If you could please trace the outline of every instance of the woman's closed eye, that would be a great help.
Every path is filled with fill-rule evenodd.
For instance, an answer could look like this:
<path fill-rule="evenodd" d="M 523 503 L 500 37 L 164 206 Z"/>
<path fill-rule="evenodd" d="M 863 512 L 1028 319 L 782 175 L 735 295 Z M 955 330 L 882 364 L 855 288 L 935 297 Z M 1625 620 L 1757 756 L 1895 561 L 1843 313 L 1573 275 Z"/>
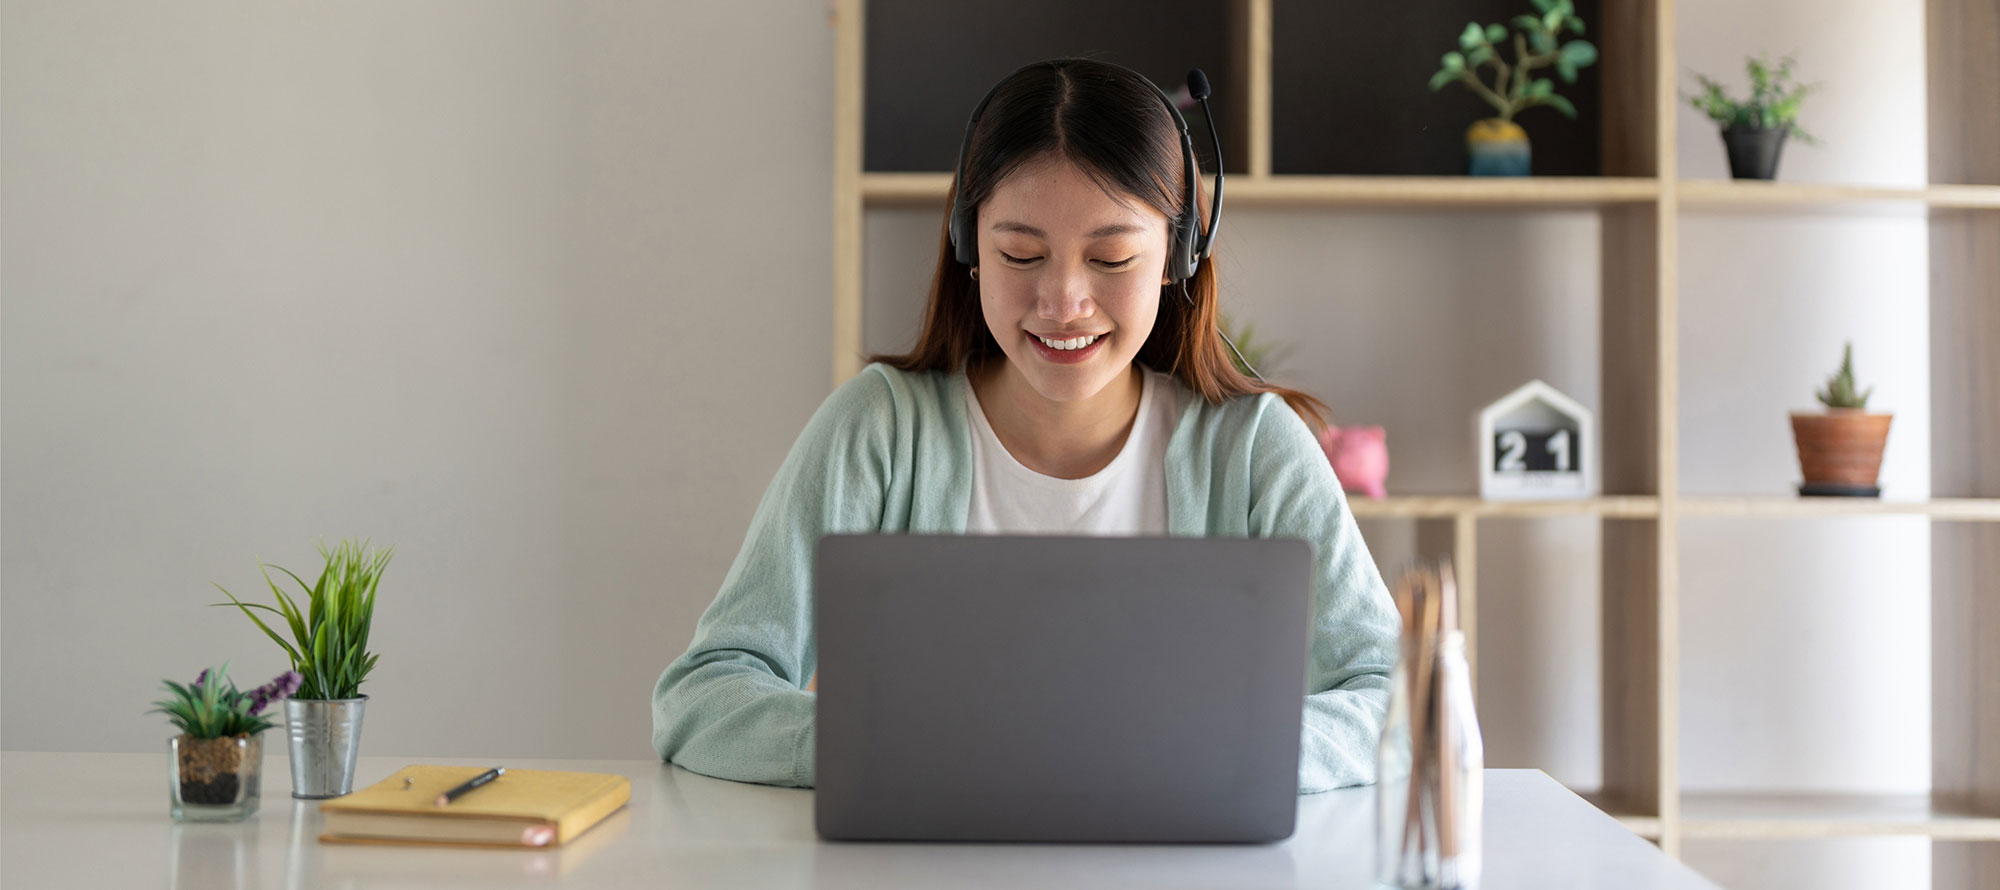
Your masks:
<path fill-rule="evenodd" d="M 1123 260 L 1114 261 L 1104 260 L 1095 260 L 1100 266 L 1110 269 L 1118 269 L 1130 265 L 1137 257 L 1129 257 Z M 999 252 L 1003 259 L 1010 264 L 1021 265 L 1028 265 L 1040 260 L 1042 257 L 1032 257 L 1020 258 L 1009 255 L 1004 252 Z"/>

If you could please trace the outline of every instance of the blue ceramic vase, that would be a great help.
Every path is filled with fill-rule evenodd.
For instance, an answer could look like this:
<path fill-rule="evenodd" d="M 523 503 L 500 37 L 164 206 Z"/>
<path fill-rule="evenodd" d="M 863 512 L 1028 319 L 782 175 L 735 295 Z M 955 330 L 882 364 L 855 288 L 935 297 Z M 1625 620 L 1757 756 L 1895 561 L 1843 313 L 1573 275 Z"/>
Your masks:
<path fill-rule="evenodd" d="M 1530 143 L 1524 130 L 1512 121 L 1496 118 L 1489 118 L 1475 122 L 1466 132 L 1466 142 L 1470 160 L 1469 174 L 1475 176 L 1530 176 Z"/>

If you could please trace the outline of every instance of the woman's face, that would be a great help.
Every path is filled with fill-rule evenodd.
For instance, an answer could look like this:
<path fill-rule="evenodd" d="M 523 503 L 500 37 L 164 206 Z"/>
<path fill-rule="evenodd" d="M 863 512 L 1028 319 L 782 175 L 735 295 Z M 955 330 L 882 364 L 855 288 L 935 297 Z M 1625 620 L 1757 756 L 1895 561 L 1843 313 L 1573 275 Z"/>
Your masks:
<path fill-rule="evenodd" d="M 977 210 L 978 288 L 985 322 L 1015 371 L 1044 398 L 1061 402 L 1082 401 L 1095 395 L 1128 369 L 1155 324 L 1167 257 L 1167 217 L 1133 196 L 1114 198 L 1068 160 L 1052 157 L 1024 163 L 1003 180 Z M 1061 344 L 1051 348 L 1041 337 Z"/>

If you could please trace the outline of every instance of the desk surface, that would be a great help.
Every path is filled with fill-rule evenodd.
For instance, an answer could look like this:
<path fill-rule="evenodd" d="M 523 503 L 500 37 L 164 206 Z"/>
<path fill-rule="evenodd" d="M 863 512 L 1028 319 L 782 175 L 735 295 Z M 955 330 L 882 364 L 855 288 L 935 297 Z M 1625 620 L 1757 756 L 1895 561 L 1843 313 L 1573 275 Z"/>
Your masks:
<path fill-rule="evenodd" d="M 615 772 L 632 778 L 631 805 L 563 848 L 540 851 L 409 848 L 319 844 L 316 803 L 290 799 L 288 764 L 282 755 L 266 759 L 260 811 L 244 824 L 175 824 L 167 812 L 167 753 L 157 755 L 0 752 L 0 887 L 133 887 L 166 885 L 170 890 L 323 887 L 542 887 L 565 884 L 598 888 L 769 887 L 800 888 L 1067 887 L 1372 888 L 1373 789 L 1364 787 L 1301 797 L 1296 835 L 1284 843 L 1264 846 L 1174 846 L 866 844 L 820 842 L 813 831 L 812 792 L 726 782 L 650 761 L 515 760 L 508 767 Z M 1715 890 L 1714 886 L 1537 770 L 1487 771 L 1484 890 L 1583 888 Z M 465 763 L 461 760 L 362 757 L 356 784 L 371 784 L 410 762 Z"/>

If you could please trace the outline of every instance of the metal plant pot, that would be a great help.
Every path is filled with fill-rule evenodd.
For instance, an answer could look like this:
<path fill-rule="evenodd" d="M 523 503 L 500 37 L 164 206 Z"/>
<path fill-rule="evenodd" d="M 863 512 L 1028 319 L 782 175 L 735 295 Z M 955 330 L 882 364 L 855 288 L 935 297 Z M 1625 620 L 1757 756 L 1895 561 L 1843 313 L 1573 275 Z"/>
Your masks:
<path fill-rule="evenodd" d="M 353 699 L 333 700 L 305 700 L 290 698 L 283 701 L 291 767 L 293 797 L 303 799 L 322 799 L 342 796 L 352 791 L 366 696 Z"/>

